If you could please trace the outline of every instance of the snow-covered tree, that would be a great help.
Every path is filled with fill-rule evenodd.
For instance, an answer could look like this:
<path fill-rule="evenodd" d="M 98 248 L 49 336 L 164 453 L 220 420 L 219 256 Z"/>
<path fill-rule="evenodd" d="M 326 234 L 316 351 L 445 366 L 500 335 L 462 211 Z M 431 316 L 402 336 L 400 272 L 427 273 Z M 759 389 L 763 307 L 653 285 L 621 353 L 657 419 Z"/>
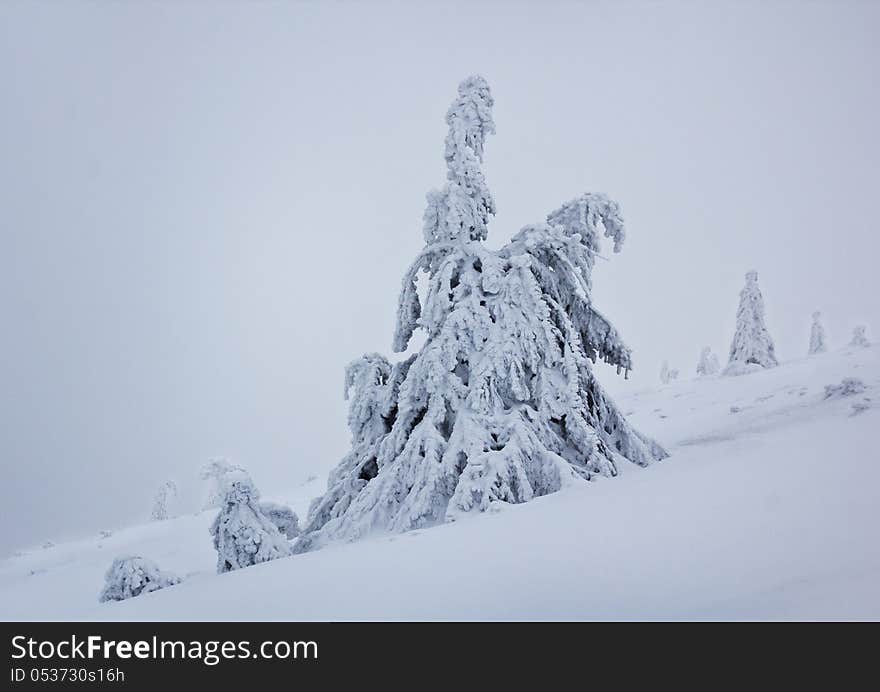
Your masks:
<path fill-rule="evenodd" d="M 702 349 L 696 371 L 699 376 L 713 376 L 718 374 L 720 370 L 720 364 L 717 357 L 712 351 L 710 347 L 707 346 Z"/>
<path fill-rule="evenodd" d="M 124 600 L 180 583 L 181 579 L 175 575 L 161 570 L 154 561 L 138 556 L 116 557 L 105 575 L 105 585 L 99 597 L 100 602 Z"/>
<path fill-rule="evenodd" d="M 743 374 L 756 369 L 773 367 L 778 364 L 773 341 L 765 325 L 763 297 L 757 283 L 758 275 L 756 271 L 749 271 L 746 275 L 746 283 L 740 294 L 740 300 L 737 316 L 736 328 L 730 349 L 729 361 L 723 375 L 734 375 Z"/>
<path fill-rule="evenodd" d="M 668 363 L 665 359 L 661 366 L 660 379 L 663 384 L 667 384 L 676 379 L 677 379 L 679 373 L 678 369 L 673 369 L 669 367 Z"/>
<path fill-rule="evenodd" d="M 176 483 L 172 480 L 167 480 L 159 486 L 154 501 L 151 517 L 153 520 L 162 521 L 167 519 L 171 516 L 169 507 L 177 497 L 178 491 Z"/>
<path fill-rule="evenodd" d="M 660 367 L 660 381 L 664 384 L 668 384 L 674 380 L 678 379 L 678 368 L 670 368 L 668 362 L 664 360 L 662 365 Z"/>
<path fill-rule="evenodd" d="M 669 372 L 669 368 L 668 361 L 664 360 L 661 365 L 660 376 L 660 380 L 662 384 L 666 384 L 670 382 Z"/>
<path fill-rule="evenodd" d="M 811 355 L 825 352 L 827 350 L 825 332 L 824 328 L 821 321 L 821 312 L 815 311 L 812 315 L 812 323 L 810 336 L 809 353 Z"/>
<path fill-rule="evenodd" d="M 278 529 L 284 535 L 289 539 L 296 538 L 299 534 L 299 518 L 295 511 L 286 505 L 267 501 L 261 501 L 259 505 L 262 512 Z"/>
<path fill-rule="evenodd" d="M 870 343 L 866 336 L 866 325 L 859 325 L 854 328 L 850 346 L 862 347 L 866 347 L 870 346 Z"/>
<path fill-rule="evenodd" d="M 259 494 L 248 474 L 242 471 L 228 471 L 223 478 L 225 484 L 223 506 L 209 529 L 218 555 L 217 571 L 222 573 L 287 556 L 291 553 L 290 545 L 273 522 L 263 511 L 259 502 Z"/>
<path fill-rule="evenodd" d="M 202 479 L 208 482 L 208 492 L 205 503 L 203 507 L 204 510 L 217 508 L 222 505 L 225 495 L 225 475 L 230 472 L 245 472 L 241 467 L 231 462 L 227 458 L 211 458 L 207 463 L 202 466 L 200 474 Z"/>
<path fill-rule="evenodd" d="M 583 194 L 550 214 L 545 223 L 524 227 L 505 247 L 493 252 L 483 244 L 495 206 L 481 169 L 486 135 L 494 131 L 491 90 L 480 76 L 463 81 L 445 119 L 449 127 L 446 143 L 447 183 L 442 190 L 429 193 L 424 220 L 425 247 L 404 276 L 393 344 L 395 352 L 405 351 L 416 328 L 423 330 L 427 339 L 419 352 L 394 365 L 380 354 L 368 354 L 348 365 L 345 382 L 353 447 L 329 477 L 327 493 L 313 504 L 297 550 L 307 550 L 331 538 L 358 538 L 373 530 L 400 531 L 455 518 L 461 512 L 487 509 L 492 502 L 521 503 L 595 475 L 614 476 L 622 458 L 643 467 L 667 455 L 656 443 L 634 431 L 598 383 L 592 365 L 598 358 L 628 373 L 632 355 L 613 326 L 592 304 L 591 275 L 602 234 L 612 239 L 615 252 L 621 249 L 625 233 L 618 205 L 601 194 Z M 417 288 L 419 273 L 427 273 L 427 288 L 422 298 Z"/>

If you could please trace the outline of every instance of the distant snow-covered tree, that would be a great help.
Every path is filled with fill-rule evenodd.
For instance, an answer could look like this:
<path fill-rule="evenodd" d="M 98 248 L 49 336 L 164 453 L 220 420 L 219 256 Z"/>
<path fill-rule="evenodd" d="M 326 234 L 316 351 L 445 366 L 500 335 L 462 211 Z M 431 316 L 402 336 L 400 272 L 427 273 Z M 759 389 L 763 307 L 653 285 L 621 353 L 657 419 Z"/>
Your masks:
<path fill-rule="evenodd" d="M 200 474 L 202 480 L 208 481 L 208 493 L 203 508 L 206 510 L 220 507 L 223 503 L 226 484 L 224 479 L 226 474 L 230 472 L 244 472 L 243 468 L 235 464 L 224 458 L 219 457 L 210 459 L 207 463 L 202 466 Z"/>
<path fill-rule="evenodd" d="M 296 538 L 299 534 L 299 518 L 295 511 L 286 505 L 262 500 L 259 504 L 261 510 L 278 529 L 284 535 L 289 539 Z"/>
<path fill-rule="evenodd" d="M 663 384 L 667 384 L 674 380 L 678 377 L 679 373 L 678 369 L 674 369 L 669 367 L 668 362 L 664 360 L 661 366 L 660 379 Z"/>
<path fill-rule="evenodd" d="M 746 275 L 746 283 L 740 294 L 740 300 L 737 316 L 736 328 L 730 349 L 729 361 L 723 375 L 735 375 L 744 374 L 756 369 L 773 367 L 778 365 L 773 341 L 765 325 L 763 297 L 757 283 L 758 275 L 756 271 L 749 271 Z"/>
<path fill-rule="evenodd" d="M 718 374 L 720 370 L 720 364 L 717 357 L 712 351 L 710 347 L 707 346 L 702 349 L 696 371 L 698 375 L 702 377 L 709 376 L 713 376 Z"/>
<path fill-rule="evenodd" d="M 146 558 L 138 556 L 116 557 L 105 575 L 105 585 L 99 597 L 100 602 L 124 600 L 180 583 L 181 579 L 176 575 L 160 570 L 156 563 Z"/>
<path fill-rule="evenodd" d="M 859 325 L 854 328 L 850 346 L 862 347 L 866 347 L 870 346 L 870 343 L 866 336 L 866 325 Z"/>
<path fill-rule="evenodd" d="M 159 486 L 154 501 L 151 518 L 157 521 L 163 521 L 171 517 L 169 507 L 177 497 L 178 491 L 176 483 L 172 480 L 167 480 Z"/>
<path fill-rule="evenodd" d="M 259 502 L 259 494 L 248 474 L 242 471 L 229 471 L 224 476 L 224 498 L 222 508 L 209 529 L 218 555 L 217 571 L 221 573 L 246 567 L 289 555 L 291 551 L 290 545 L 273 522 L 263 511 Z"/>
<path fill-rule="evenodd" d="M 812 315 L 812 324 L 810 336 L 809 353 L 811 355 L 825 352 L 827 350 L 825 332 L 824 328 L 821 321 L 821 312 L 815 311 Z"/>
<path fill-rule="evenodd" d="M 625 233 L 618 205 L 603 195 L 586 193 L 549 214 L 545 223 L 525 227 L 502 249 L 493 252 L 483 244 L 495 206 L 481 170 L 486 135 L 494 131 L 491 90 L 480 76 L 463 81 L 445 119 L 449 127 L 446 143 L 447 184 L 442 190 L 429 193 L 424 220 L 425 246 L 404 276 L 393 346 L 398 353 L 406 350 L 416 329 L 423 330 L 427 339 L 419 352 L 394 365 L 379 354 L 367 354 L 346 369 L 345 388 L 350 405 L 351 450 L 330 475 L 326 494 L 313 504 L 297 550 L 307 550 L 329 539 L 362 537 L 374 529 L 400 531 L 455 518 L 461 512 L 487 509 L 492 502 L 521 503 L 595 475 L 614 476 L 622 458 L 643 467 L 667 455 L 657 444 L 634 430 L 597 382 L 592 365 L 599 358 L 625 372 L 631 368 L 631 352 L 609 321 L 595 308 L 591 295 L 591 275 L 602 235 L 612 239 L 615 252 L 621 249 Z M 424 302 L 416 287 L 420 273 L 428 275 Z"/>

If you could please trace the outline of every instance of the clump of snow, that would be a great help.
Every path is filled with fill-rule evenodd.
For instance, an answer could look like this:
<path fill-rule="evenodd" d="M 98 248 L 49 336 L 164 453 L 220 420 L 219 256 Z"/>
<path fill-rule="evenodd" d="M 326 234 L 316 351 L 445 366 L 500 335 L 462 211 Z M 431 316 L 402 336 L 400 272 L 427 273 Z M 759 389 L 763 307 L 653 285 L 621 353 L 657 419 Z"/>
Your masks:
<path fill-rule="evenodd" d="M 591 274 L 603 233 L 619 252 L 626 235 L 618 204 L 601 194 L 584 193 L 548 215 L 545 223 L 525 227 L 504 247 L 494 252 L 483 245 L 489 218 L 496 211 L 481 169 L 486 135 L 494 131 L 490 88 L 480 76 L 464 80 L 446 118 L 449 130 L 446 141 L 447 185 L 429 195 L 424 220 L 425 247 L 404 277 L 393 344 L 396 352 L 405 351 L 416 328 L 424 330 L 427 339 L 420 352 L 396 364 L 371 352 L 347 366 L 344 389 L 350 398 L 351 449 L 330 476 L 325 496 L 313 505 L 297 550 L 307 550 L 330 539 L 362 537 L 374 530 L 404 531 L 454 518 L 463 512 L 488 509 L 492 502 L 522 503 L 593 476 L 616 476 L 621 459 L 643 467 L 667 455 L 659 445 L 633 430 L 597 381 L 591 364 L 600 358 L 625 373 L 631 368 L 631 352 L 610 322 L 594 307 L 591 295 Z M 416 286 L 421 272 L 428 274 L 424 306 Z"/>
<path fill-rule="evenodd" d="M 248 474 L 242 471 L 229 471 L 224 476 L 225 485 L 223 506 L 209 529 L 217 552 L 217 572 L 222 573 L 287 556 L 291 553 L 290 545 L 273 522 L 263 511 L 259 502 L 259 494 Z"/>
<path fill-rule="evenodd" d="M 180 583 L 181 579 L 175 575 L 161 570 L 152 560 L 139 556 L 117 557 L 105 574 L 105 585 L 99 597 L 100 602 L 124 600 Z"/>
<path fill-rule="evenodd" d="M 825 331 L 821 321 L 821 313 L 817 311 L 812 314 L 813 321 L 811 328 L 809 350 L 810 355 L 826 352 L 827 348 Z"/>
<path fill-rule="evenodd" d="M 737 376 L 746 375 L 761 371 L 765 368 L 755 363 L 746 363 L 739 361 L 735 361 L 726 366 L 722 374 L 725 376 Z"/>
<path fill-rule="evenodd" d="M 259 505 L 261 510 L 266 516 L 278 529 L 283 534 L 289 539 L 294 539 L 300 534 L 298 516 L 294 510 L 286 505 L 274 502 L 265 501 L 261 501 Z"/>
<path fill-rule="evenodd" d="M 766 327 L 764 317 L 765 311 L 763 297 L 758 286 L 758 273 L 753 270 L 746 273 L 746 283 L 741 292 L 735 332 L 730 349 L 728 366 L 724 370 L 724 375 L 741 375 L 761 369 L 773 367 L 778 364 L 773 341 Z"/>
<path fill-rule="evenodd" d="M 866 336 L 866 325 L 859 325 L 854 328 L 850 346 L 863 347 L 867 347 L 871 345 Z"/>
<path fill-rule="evenodd" d="M 826 385 L 824 398 L 838 398 L 851 396 L 862 393 L 867 389 L 865 384 L 861 379 L 850 377 L 846 377 L 839 384 L 833 385 Z"/>

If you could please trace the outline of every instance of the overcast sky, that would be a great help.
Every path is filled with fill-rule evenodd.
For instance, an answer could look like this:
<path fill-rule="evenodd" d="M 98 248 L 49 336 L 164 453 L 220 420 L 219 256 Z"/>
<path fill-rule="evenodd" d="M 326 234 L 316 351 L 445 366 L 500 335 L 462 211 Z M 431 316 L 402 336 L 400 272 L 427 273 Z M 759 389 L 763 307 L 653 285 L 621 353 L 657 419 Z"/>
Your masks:
<path fill-rule="evenodd" d="M 663 358 L 690 378 L 704 344 L 726 357 L 744 273 L 758 269 L 770 328 L 782 360 L 805 355 L 812 310 L 822 309 L 832 347 L 842 346 L 859 321 L 880 339 L 880 294 L 877 287 L 880 90 L 880 3 L 642 3 L 222 3 L 79 2 L 0 4 L 0 311 L 0 449 L 4 471 L 0 552 L 146 519 L 156 487 L 168 477 L 181 484 L 184 510 L 194 510 L 202 494 L 197 468 L 211 456 L 227 456 L 249 468 L 266 495 L 289 488 L 338 461 L 348 447 L 341 376 L 345 364 L 365 351 L 389 352 L 401 275 L 422 245 L 421 222 L 425 191 L 443 183 L 444 114 L 462 77 L 480 72 L 494 89 L 497 134 L 486 143 L 486 176 L 499 208 L 488 238 L 493 247 L 582 191 L 606 192 L 620 203 L 629 226 L 626 245 L 595 271 L 595 299 L 633 348 L 636 370 L 627 384 L 603 367 L 601 379 L 613 393 L 655 384 Z"/>

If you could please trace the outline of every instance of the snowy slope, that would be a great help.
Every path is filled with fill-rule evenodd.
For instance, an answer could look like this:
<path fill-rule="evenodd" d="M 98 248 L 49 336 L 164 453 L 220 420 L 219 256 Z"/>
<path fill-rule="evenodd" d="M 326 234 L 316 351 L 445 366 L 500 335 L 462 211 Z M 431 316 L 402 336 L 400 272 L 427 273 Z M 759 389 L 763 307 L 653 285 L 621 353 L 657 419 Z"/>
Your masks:
<path fill-rule="evenodd" d="M 670 450 L 672 458 L 643 470 L 628 465 L 620 478 L 593 482 L 525 504 L 429 529 L 333 547 L 218 576 L 208 532 L 210 513 L 124 529 L 107 538 L 69 543 L 13 557 L 0 564 L 0 616 L 4 619 L 411 619 L 880 618 L 880 468 L 874 433 L 880 422 L 880 348 L 841 350 L 785 363 L 775 369 L 742 377 L 683 381 L 619 398 L 619 404 L 641 430 L 654 436 Z M 98 604 L 97 595 L 113 556 L 137 552 L 186 577 L 184 584 L 120 603 Z M 851 397 L 824 399 L 824 386 L 858 376 L 869 388 Z M 311 484 L 293 504 L 304 512 Z M 855 414 L 855 403 L 868 404 L 868 409 Z"/>

